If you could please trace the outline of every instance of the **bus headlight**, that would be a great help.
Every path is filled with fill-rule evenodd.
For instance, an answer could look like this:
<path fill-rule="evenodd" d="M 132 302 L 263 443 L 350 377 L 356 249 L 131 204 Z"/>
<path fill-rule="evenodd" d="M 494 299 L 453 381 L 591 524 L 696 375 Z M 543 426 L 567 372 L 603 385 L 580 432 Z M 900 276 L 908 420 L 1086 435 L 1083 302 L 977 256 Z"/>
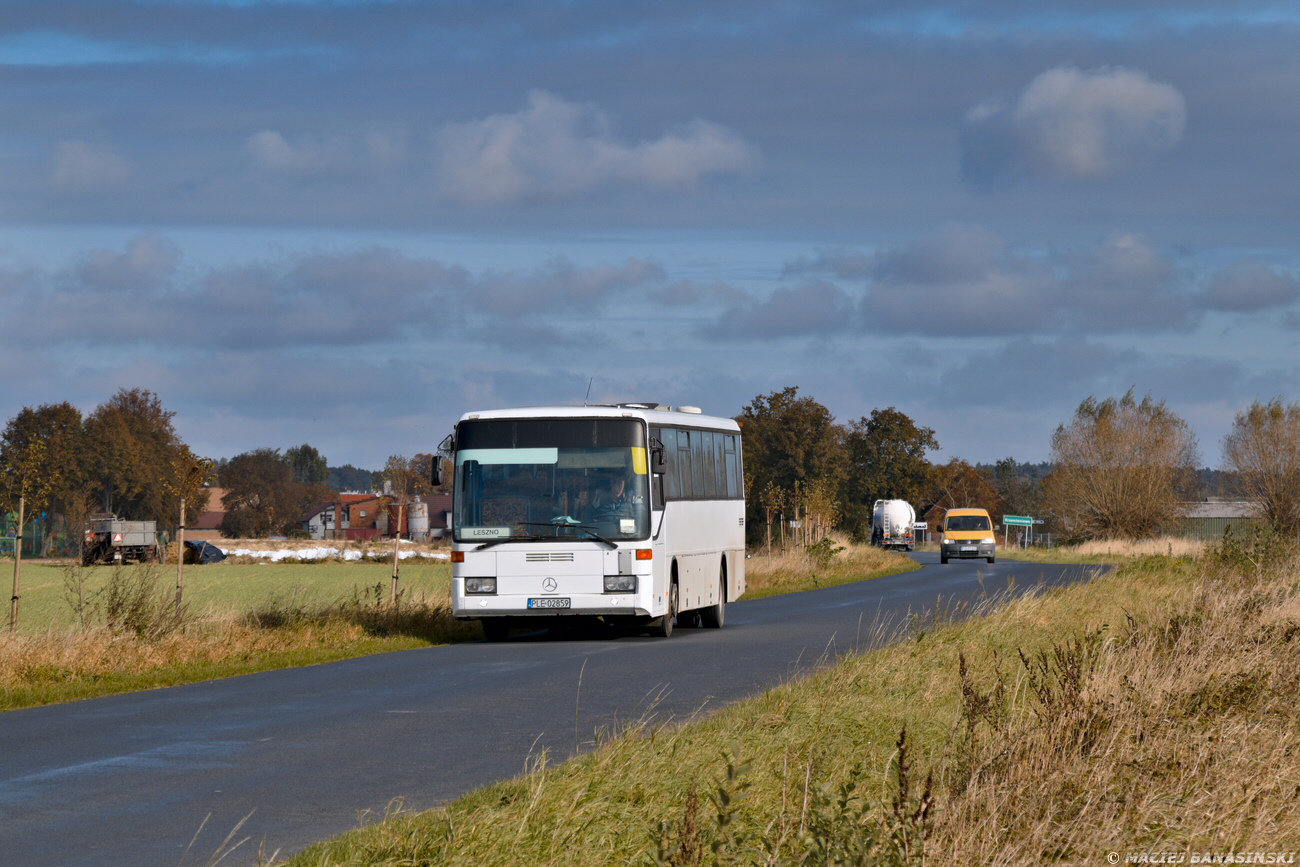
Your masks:
<path fill-rule="evenodd" d="M 465 594 L 496 594 L 496 578 L 492 577 L 485 578 L 481 577 L 477 578 L 469 577 L 464 579 Z"/>
<path fill-rule="evenodd" d="M 636 588 L 636 576 L 632 575 L 606 575 L 604 578 L 604 590 L 608 593 L 628 593 L 635 592 Z"/>

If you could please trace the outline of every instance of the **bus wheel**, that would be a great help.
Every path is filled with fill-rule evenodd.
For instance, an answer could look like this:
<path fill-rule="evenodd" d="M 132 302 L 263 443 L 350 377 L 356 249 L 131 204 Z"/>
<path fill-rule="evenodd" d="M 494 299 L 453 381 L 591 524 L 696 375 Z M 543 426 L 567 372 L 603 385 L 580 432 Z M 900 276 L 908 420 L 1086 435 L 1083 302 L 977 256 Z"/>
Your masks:
<path fill-rule="evenodd" d="M 672 634 L 678 608 L 678 587 L 675 581 L 670 586 L 668 596 L 668 608 L 664 615 L 651 625 L 651 634 L 656 637 L 669 638 Z"/>
<path fill-rule="evenodd" d="M 719 598 L 716 604 L 701 610 L 700 617 L 702 625 L 706 628 L 722 628 L 725 617 L 726 593 L 727 583 L 725 565 L 720 570 Z"/>
<path fill-rule="evenodd" d="M 510 624 L 508 619 L 503 617 L 494 617 L 490 618 L 486 618 L 480 621 L 482 625 L 485 637 L 488 642 L 499 642 L 506 639 L 510 630 Z"/>

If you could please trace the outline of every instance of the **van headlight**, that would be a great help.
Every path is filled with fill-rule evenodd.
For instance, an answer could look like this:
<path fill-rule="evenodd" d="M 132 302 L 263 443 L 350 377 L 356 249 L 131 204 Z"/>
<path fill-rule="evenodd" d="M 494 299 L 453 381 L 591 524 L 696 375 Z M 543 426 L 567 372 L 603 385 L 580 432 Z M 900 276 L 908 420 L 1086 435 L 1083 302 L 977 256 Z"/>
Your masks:
<path fill-rule="evenodd" d="M 464 582 L 465 594 L 496 594 L 496 578 L 492 577 L 485 578 L 480 577 L 478 578 L 465 578 Z"/>
<path fill-rule="evenodd" d="M 636 588 L 636 576 L 632 575 L 606 575 L 604 578 L 604 590 L 608 593 L 628 593 L 635 592 Z"/>
<path fill-rule="evenodd" d="M 987 537 L 982 540 L 983 543 L 992 544 L 996 543 L 995 537 Z"/>

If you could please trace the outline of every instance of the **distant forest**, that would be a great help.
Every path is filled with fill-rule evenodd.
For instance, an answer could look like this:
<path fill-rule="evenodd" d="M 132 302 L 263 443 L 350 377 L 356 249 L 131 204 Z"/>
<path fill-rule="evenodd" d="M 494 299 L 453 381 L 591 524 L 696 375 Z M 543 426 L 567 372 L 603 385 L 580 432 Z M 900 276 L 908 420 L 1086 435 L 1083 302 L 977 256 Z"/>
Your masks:
<path fill-rule="evenodd" d="M 326 485 L 331 489 L 342 492 L 368 492 L 374 490 L 381 483 L 379 479 L 380 473 L 359 468 L 349 464 L 338 467 L 329 467 L 327 472 Z"/>
<path fill-rule="evenodd" d="M 1242 496 L 1237 477 L 1234 473 L 1207 467 L 1197 469 L 1197 489 L 1188 495 L 1193 499 L 1206 499 L 1210 497 L 1229 499 L 1236 499 Z M 1051 463 L 1045 461 L 1037 463 L 1015 463 L 1015 476 L 1026 480 L 1041 481 L 1051 470 Z M 996 470 L 996 464 L 986 463 L 977 463 L 974 468 L 993 476 Z"/>

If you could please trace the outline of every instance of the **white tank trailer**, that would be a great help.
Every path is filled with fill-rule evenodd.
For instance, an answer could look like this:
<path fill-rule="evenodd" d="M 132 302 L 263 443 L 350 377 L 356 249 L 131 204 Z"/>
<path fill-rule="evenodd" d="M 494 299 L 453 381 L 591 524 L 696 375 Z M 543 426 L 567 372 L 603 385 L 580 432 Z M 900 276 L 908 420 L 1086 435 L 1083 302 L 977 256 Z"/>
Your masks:
<path fill-rule="evenodd" d="M 911 551 L 915 543 L 913 527 L 915 520 L 915 511 L 909 503 L 903 500 L 882 500 L 875 501 L 872 519 L 872 543 L 886 548 L 894 548 Z"/>

